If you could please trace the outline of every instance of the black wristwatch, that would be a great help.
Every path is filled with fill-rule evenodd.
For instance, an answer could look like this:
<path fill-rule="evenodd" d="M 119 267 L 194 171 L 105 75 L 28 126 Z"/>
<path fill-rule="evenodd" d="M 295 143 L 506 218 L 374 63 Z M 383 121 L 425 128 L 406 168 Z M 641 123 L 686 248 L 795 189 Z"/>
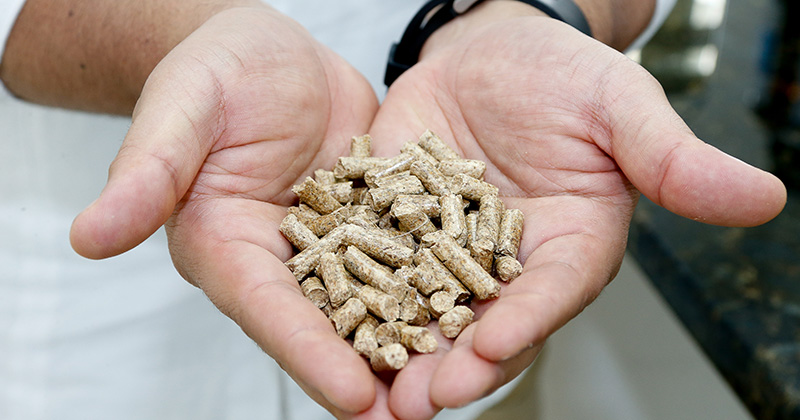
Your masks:
<path fill-rule="evenodd" d="M 399 42 L 392 45 L 389 56 L 384 82 L 388 88 L 399 76 L 418 61 L 420 52 L 424 44 L 432 33 L 453 19 L 469 10 L 483 0 L 431 0 L 425 4 L 411 20 Z M 528 4 L 540 10 L 549 16 L 569 24 L 587 35 L 592 36 L 588 22 L 579 7 L 571 0 L 517 0 Z"/>

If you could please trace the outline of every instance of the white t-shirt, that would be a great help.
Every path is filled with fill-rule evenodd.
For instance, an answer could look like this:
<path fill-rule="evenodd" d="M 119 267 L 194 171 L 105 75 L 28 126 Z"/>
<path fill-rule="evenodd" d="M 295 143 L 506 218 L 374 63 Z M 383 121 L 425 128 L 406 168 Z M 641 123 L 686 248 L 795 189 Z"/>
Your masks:
<path fill-rule="evenodd" d="M 106 179 L 108 165 L 116 154 L 129 124 L 129 118 L 102 116 L 26 104 L 0 92 L 0 274 L 0 420 L 171 419 L 216 420 L 291 419 L 327 419 L 332 417 L 309 399 L 275 363 L 255 346 L 231 321 L 219 313 L 202 293 L 181 279 L 171 264 L 163 229 L 131 252 L 103 261 L 89 261 L 73 253 L 67 238 L 72 218 L 99 195 Z M 423 0 L 277 0 L 269 3 L 298 20 L 316 36 L 364 73 L 382 98 L 384 91 L 382 80 L 389 45 L 397 39 Z M 23 0 L 0 1 L 0 58 L 7 35 Z M 443 412 L 439 419 L 464 419 L 474 416 L 503 395 L 503 391 L 463 409 Z"/>

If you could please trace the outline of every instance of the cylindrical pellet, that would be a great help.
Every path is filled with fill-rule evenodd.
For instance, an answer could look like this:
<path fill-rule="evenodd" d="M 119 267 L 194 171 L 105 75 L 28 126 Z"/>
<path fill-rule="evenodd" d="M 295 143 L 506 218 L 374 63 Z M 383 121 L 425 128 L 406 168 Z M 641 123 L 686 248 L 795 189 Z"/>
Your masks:
<path fill-rule="evenodd" d="M 338 255 L 331 252 L 326 252 L 320 258 L 316 271 L 317 275 L 322 279 L 328 292 L 331 303 L 334 307 L 339 307 L 352 297 L 353 297 L 355 292 L 351 286 L 350 274 L 346 271 L 342 262 Z"/>
<path fill-rule="evenodd" d="M 441 222 L 442 230 L 455 239 L 460 246 L 465 246 L 467 235 L 465 217 L 462 198 L 460 195 L 448 194 L 440 197 L 441 211 Z"/>
<path fill-rule="evenodd" d="M 426 130 L 420 137 L 418 142 L 419 146 L 430 154 L 439 161 L 451 159 L 460 159 L 460 155 L 451 148 L 438 136 L 429 130 Z"/>
<path fill-rule="evenodd" d="M 321 214 L 328 214 L 343 206 L 310 177 L 307 177 L 303 183 L 292 187 L 292 191 L 298 196 L 303 203 L 305 203 Z"/>
<path fill-rule="evenodd" d="M 386 164 L 389 158 L 381 157 L 340 157 L 334 167 L 333 170 L 335 177 L 339 179 L 362 179 L 367 170 L 381 167 Z"/>
<path fill-rule="evenodd" d="M 413 259 L 413 249 L 401 245 L 389 238 L 370 234 L 367 230 L 361 227 L 353 225 L 345 225 L 345 243 L 356 246 L 359 250 L 376 259 L 390 266 L 398 268 L 411 263 Z"/>
<path fill-rule="evenodd" d="M 349 246 L 343 256 L 344 263 L 347 270 L 363 282 L 372 286 L 392 296 L 399 301 L 403 300 L 407 293 L 408 286 L 390 270 L 375 261 L 356 247 L 354 246 Z"/>
<path fill-rule="evenodd" d="M 314 178 L 317 183 L 321 186 L 325 187 L 336 183 L 335 177 L 332 171 L 330 171 L 323 169 L 317 169 L 314 173 Z"/>
<path fill-rule="evenodd" d="M 369 312 L 386 321 L 391 322 L 397 320 L 400 315 L 400 304 L 396 298 L 373 287 L 368 285 L 363 285 L 358 292 L 357 296 L 366 306 Z"/>
<path fill-rule="evenodd" d="M 297 206 L 288 208 L 286 213 L 295 215 L 302 223 L 307 223 L 308 221 L 320 216 L 320 214 L 304 203 L 301 203 Z"/>
<path fill-rule="evenodd" d="M 408 359 L 408 354 L 406 349 L 401 344 L 397 343 L 384 347 L 380 347 L 372 352 L 370 359 L 370 363 L 373 370 L 377 372 L 385 371 L 398 370 L 406 366 Z"/>
<path fill-rule="evenodd" d="M 419 326 L 406 326 L 401 329 L 401 344 L 409 350 L 415 351 L 419 353 L 432 353 L 438 348 L 438 344 L 433 334 L 427 328 Z"/>
<path fill-rule="evenodd" d="M 440 196 L 449 194 L 448 181 L 436 167 L 436 166 L 424 161 L 415 161 L 410 166 L 410 173 L 418 178 L 429 193 Z"/>
<path fill-rule="evenodd" d="M 457 337 L 469 324 L 471 324 L 474 316 L 474 312 L 466 306 L 459 305 L 442 315 L 439 319 L 439 328 L 443 336 L 453 339 Z"/>
<path fill-rule="evenodd" d="M 442 175 L 450 177 L 459 174 L 463 174 L 478 179 L 482 180 L 486 169 L 486 164 L 483 162 L 478 160 L 464 159 L 455 159 L 451 160 L 444 160 L 438 163 L 437 167 L 442 174 Z"/>
<path fill-rule="evenodd" d="M 522 265 L 515 257 L 507 256 L 499 256 L 496 260 L 495 265 L 495 269 L 500 279 L 505 282 L 509 282 L 513 280 L 521 274 L 523 269 Z"/>
<path fill-rule="evenodd" d="M 439 259 L 430 249 L 426 248 L 418 251 L 414 256 L 414 260 L 418 267 L 423 265 L 430 267 L 430 271 L 438 280 L 443 286 L 443 290 L 447 291 L 455 295 L 457 302 L 462 302 L 470 297 L 470 293 L 467 289 Z M 451 237 L 444 235 L 445 239 Z"/>
<path fill-rule="evenodd" d="M 430 218 L 436 218 L 440 217 L 441 207 L 438 196 L 430 195 L 407 195 L 401 194 L 394 199 L 397 204 L 410 202 L 417 206 L 424 214 Z"/>
<path fill-rule="evenodd" d="M 479 201 L 484 195 L 491 194 L 497 195 L 499 190 L 495 186 L 484 181 L 479 180 L 463 174 L 457 174 L 450 178 L 450 189 L 452 194 L 458 194 L 467 199 L 473 201 Z"/>
<path fill-rule="evenodd" d="M 445 313 L 451 310 L 455 305 L 455 296 L 449 292 L 443 291 L 439 291 L 432 294 L 429 299 L 429 310 L 432 316 L 439 318 Z"/>
<path fill-rule="evenodd" d="M 428 309 L 417 300 L 418 291 L 411 291 L 412 296 L 407 296 L 400 305 L 400 320 L 412 325 L 419 326 L 425 326 L 430 322 L 431 316 Z"/>
<path fill-rule="evenodd" d="M 331 213 L 325 214 L 306 222 L 306 225 L 313 234 L 320 237 L 325 235 L 345 222 L 348 213 L 347 208 L 343 207 Z"/>
<path fill-rule="evenodd" d="M 447 268 L 480 300 L 492 299 L 499 296 L 500 286 L 498 282 L 493 278 L 470 256 L 468 251 L 458 246 L 454 239 L 450 238 L 445 238 L 430 248 Z"/>
<path fill-rule="evenodd" d="M 363 320 L 367 315 L 367 309 L 363 302 L 356 298 L 351 298 L 331 314 L 330 319 L 334 326 L 338 335 L 343 338 L 347 337 Z"/>
<path fill-rule="evenodd" d="M 301 284 L 301 290 L 304 296 L 320 309 L 325 307 L 330 302 L 328 293 L 320 279 L 312 276 L 304 280 Z"/>
<path fill-rule="evenodd" d="M 424 213 L 414 204 L 410 202 L 395 202 L 392 206 L 391 211 L 393 216 L 398 220 L 400 229 L 406 232 L 410 232 L 415 238 L 419 239 L 426 234 L 439 230 Z"/>
<path fill-rule="evenodd" d="M 365 172 L 364 179 L 365 183 L 370 187 L 373 188 L 381 186 L 379 182 L 380 180 L 409 170 L 415 159 L 413 155 L 403 153 L 388 160 L 383 167 L 371 169 Z"/>
<path fill-rule="evenodd" d="M 321 255 L 327 252 L 333 252 L 337 249 L 344 239 L 345 235 L 344 226 L 335 229 L 326 235 L 318 241 L 286 261 L 285 265 L 292 271 L 298 281 L 302 280 L 308 274 L 317 267 Z"/>
<path fill-rule="evenodd" d="M 478 215 L 477 211 L 470 211 L 465 217 L 465 222 L 467 234 L 467 240 L 465 246 L 466 248 L 471 249 L 471 243 L 476 240 L 477 228 L 477 219 Z"/>
<path fill-rule="evenodd" d="M 401 152 L 413 155 L 417 160 L 425 161 L 433 165 L 437 165 L 438 160 L 431 155 L 426 151 L 420 147 L 418 143 L 413 141 L 407 141 L 401 148 Z"/>
<path fill-rule="evenodd" d="M 400 321 L 395 321 L 391 322 L 386 322 L 379 325 L 376 329 L 376 338 L 380 346 L 387 346 L 396 343 L 400 343 L 401 331 L 403 327 L 408 326 L 406 322 Z"/>
<path fill-rule="evenodd" d="M 516 258 L 519 250 L 520 243 L 523 226 L 524 216 L 522 212 L 518 209 L 508 209 L 504 211 L 499 230 L 499 237 L 497 246 L 495 250 L 497 254 Z"/>
<path fill-rule="evenodd" d="M 350 149 L 350 156 L 356 158 L 363 158 L 371 156 L 372 144 L 372 137 L 368 134 L 360 136 L 354 136 L 351 138 Z"/>
<path fill-rule="evenodd" d="M 292 214 L 288 214 L 282 221 L 279 228 L 280 232 L 284 235 L 291 244 L 301 251 L 317 242 L 319 239 L 306 225 L 299 221 L 296 215 Z"/>
<path fill-rule="evenodd" d="M 390 206 L 397 196 L 403 194 L 422 194 L 426 190 L 418 178 L 412 175 L 398 177 L 390 184 L 386 184 L 377 188 L 372 188 L 367 192 L 366 202 L 374 211 L 378 212 Z"/>
<path fill-rule="evenodd" d="M 469 250 L 472 257 L 487 273 L 491 274 L 494 261 L 494 246 L 488 239 L 481 239 L 472 242 Z"/>
<path fill-rule="evenodd" d="M 409 284 L 424 295 L 429 296 L 435 292 L 443 289 L 445 286 L 444 282 L 437 276 L 436 269 L 432 267 L 430 262 L 423 261 L 413 269 L 409 278 Z"/>
<path fill-rule="evenodd" d="M 495 194 L 487 194 L 482 197 L 480 201 L 476 232 L 476 241 L 487 240 L 492 243 L 492 252 L 497 244 L 501 221 L 504 209 L 504 203 Z"/>
<path fill-rule="evenodd" d="M 372 352 L 379 347 L 375 334 L 375 331 L 379 323 L 376 319 L 371 316 L 367 315 L 363 321 L 356 327 L 353 342 L 353 348 L 360 354 L 368 358 L 371 356 Z"/>
<path fill-rule="evenodd" d="M 326 191 L 336 200 L 341 204 L 345 204 L 352 203 L 353 199 L 353 185 L 352 181 L 347 181 L 345 182 L 338 182 L 327 185 L 323 185 L 322 188 Z"/>

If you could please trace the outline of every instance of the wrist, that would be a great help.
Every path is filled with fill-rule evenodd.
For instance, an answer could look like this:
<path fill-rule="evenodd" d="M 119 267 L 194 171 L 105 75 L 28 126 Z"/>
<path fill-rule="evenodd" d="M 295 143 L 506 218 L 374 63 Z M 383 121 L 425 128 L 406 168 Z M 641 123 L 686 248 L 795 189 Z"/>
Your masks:
<path fill-rule="evenodd" d="M 624 50 L 647 27 L 654 10 L 656 0 L 574 0 L 575 4 L 580 8 L 589 24 L 594 38 L 618 50 Z M 548 17 L 544 12 L 524 2 L 511 0 L 487 0 L 447 24 L 432 34 L 423 47 L 420 54 L 420 61 L 425 55 L 459 41 L 466 34 L 487 25 L 522 17 Z"/>

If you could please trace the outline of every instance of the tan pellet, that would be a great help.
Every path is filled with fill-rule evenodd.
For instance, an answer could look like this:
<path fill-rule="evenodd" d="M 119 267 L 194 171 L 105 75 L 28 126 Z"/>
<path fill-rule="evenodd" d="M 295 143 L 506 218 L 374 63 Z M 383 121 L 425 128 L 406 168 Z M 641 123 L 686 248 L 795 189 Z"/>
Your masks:
<path fill-rule="evenodd" d="M 372 146 L 372 137 L 368 134 L 360 136 L 354 136 L 351 138 L 350 149 L 350 156 L 356 158 L 363 158 L 371 156 Z"/>
<path fill-rule="evenodd" d="M 467 175 L 461 174 L 457 174 L 450 178 L 450 189 L 452 194 L 458 194 L 467 199 L 473 201 L 479 201 L 484 195 L 491 194 L 497 195 L 499 191 L 497 187 L 484 181 L 476 179 Z"/>
<path fill-rule="evenodd" d="M 448 194 L 440 197 L 441 211 L 441 222 L 442 230 L 451 236 L 461 246 L 466 245 L 467 236 L 465 215 L 463 205 L 462 197 L 460 195 Z"/>
<path fill-rule="evenodd" d="M 494 246 L 488 239 L 479 239 L 471 243 L 469 248 L 470 254 L 475 261 L 488 273 L 491 274 L 494 261 Z"/>
<path fill-rule="evenodd" d="M 383 167 L 388 160 L 388 158 L 382 157 L 340 157 L 334 167 L 333 170 L 335 177 L 339 179 L 362 179 L 367 171 L 373 169 Z"/>
<path fill-rule="evenodd" d="M 301 284 L 301 290 L 304 296 L 310 300 L 314 305 L 321 309 L 328 305 L 330 301 L 328 292 L 319 278 L 311 276 L 305 279 Z"/>
<path fill-rule="evenodd" d="M 339 208 L 333 212 L 319 216 L 306 222 L 306 225 L 313 234 L 319 237 L 324 236 L 331 231 L 345 222 L 348 212 L 346 207 Z"/>
<path fill-rule="evenodd" d="M 363 320 L 367 315 L 367 309 L 363 302 L 356 298 L 349 298 L 342 306 L 337 309 L 330 315 L 330 319 L 334 326 L 338 335 L 343 338 L 347 337 Z"/>
<path fill-rule="evenodd" d="M 430 218 L 436 218 L 440 217 L 441 209 L 438 196 L 430 195 L 406 195 L 400 194 L 395 199 L 395 203 L 399 204 L 404 203 L 412 203 L 418 207 L 424 214 Z"/>
<path fill-rule="evenodd" d="M 482 300 L 492 299 L 499 296 L 500 286 L 498 282 L 493 278 L 470 256 L 468 251 L 458 245 L 453 238 L 447 237 L 430 248 L 447 268 L 474 294 L 477 299 Z"/>
<path fill-rule="evenodd" d="M 326 252 L 320 258 L 316 271 L 317 275 L 321 278 L 327 290 L 331 304 L 335 307 L 339 307 L 352 297 L 353 297 L 355 292 L 351 286 L 352 282 L 348 277 L 352 276 L 346 271 L 342 262 L 338 255 L 332 252 Z"/>
<path fill-rule="evenodd" d="M 397 343 L 400 343 L 402 328 L 408 326 L 407 322 L 399 321 L 381 323 L 376 329 L 376 338 L 380 346 L 386 346 Z"/>
<path fill-rule="evenodd" d="M 357 291 L 357 297 L 366 305 L 368 312 L 388 322 L 396 321 L 400 316 L 400 304 L 396 298 L 368 285 L 364 285 Z"/>
<path fill-rule="evenodd" d="M 401 152 L 413 155 L 417 160 L 429 162 L 432 165 L 437 165 L 439 161 L 435 158 L 422 148 L 421 148 L 417 142 L 411 141 L 407 141 L 401 148 Z"/>
<path fill-rule="evenodd" d="M 364 175 L 364 181 L 369 187 L 373 188 L 382 186 L 380 180 L 385 179 L 393 175 L 396 175 L 409 170 L 415 160 L 413 155 L 403 153 L 401 154 L 389 159 L 382 167 L 370 169 Z"/>
<path fill-rule="evenodd" d="M 348 271 L 357 277 L 361 281 L 374 287 L 392 296 L 399 301 L 403 300 L 407 294 L 408 286 L 391 271 L 382 266 L 355 246 L 349 246 L 343 256 L 344 264 Z"/>
<path fill-rule="evenodd" d="M 442 174 L 442 175 L 450 177 L 459 174 L 463 174 L 478 179 L 482 180 L 486 169 L 486 164 L 482 161 L 467 159 L 453 159 L 451 160 L 444 160 L 438 163 L 437 167 Z"/>
<path fill-rule="evenodd" d="M 437 276 L 436 269 L 432 267 L 430 262 L 423 261 L 412 270 L 408 280 L 409 284 L 425 296 L 429 296 L 435 292 L 443 289 L 445 286 L 444 282 Z"/>
<path fill-rule="evenodd" d="M 291 244 L 301 251 L 314 244 L 319 240 L 318 236 L 313 233 L 306 225 L 299 221 L 296 215 L 292 214 L 288 214 L 282 221 L 279 228 L 280 232 L 287 238 Z"/>
<path fill-rule="evenodd" d="M 404 202 L 396 202 L 392 205 L 391 210 L 392 216 L 398 219 L 400 230 L 411 233 L 414 238 L 420 239 L 426 234 L 439 230 L 422 211 L 421 209 L 411 202 L 406 201 Z"/>
<path fill-rule="evenodd" d="M 467 240 L 465 246 L 466 248 L 470 249 L 472 242 L 476 241 L 477 225 L 477 218 L 478 214 L 477 211 L 470 211 L 465 217 L 465 222 L 467 233 Z"/>
<path fill-rule="evenodd" d="M 523 226 L 524 216 L 521 210 L 517 209 L 506 209 L 503 214 L 499 230 L 499 237 L 497 246 L 495 252 L 500 255 L 508 256 L 516 258 L 519 250 L 520 243 Z"/>
<path fill-rule="evenodd" d="M 344 226 L 336 228 L 318 241 L 286 261 L 285 265 L 292 271 L 298 281 L 302 280 L 308 274 L 317 267 L 321 255 L 327 252 L 335 252 L 345 238 Z"/>
<path fill-rule="evenodd" d="M 375 331 L 379 323 L 374 317 L 367 315 L 363 321 L 356 327 L 353 342 L 353 348 L 360 354 L 368 358 L 371 356 L 372 352 L 379 347 L 375 334 Z"/>
<path fill-rule="evenodd" d="M 419 249 L 413 258 L 418 267 L 424 265 L 438 280 L 443 286 L 443 290 L 447 291 L 456 296 L 456 302 L 462 302 L 468 299 L 471 295 L 467 289 L 439 259 L 429 248 Z M 446 234 L 444 238 L 450 238 Z"/>
<path fill-rule="evenodd" d="M 428 129 L 420 136 L 418 145 L 439 161 L 454 159 L 460 159 L 461 157 L 438 136 Z"/>
<path fill-rule="evenodd" d="M 370 359 L 370 363 L 373 370 L 377 372 L 395 370 L 399 370 L 406 366 L 408 362 L 408 354 L 406 349 L 401 344 L 397 343 L 384 347 L 380 347 L 372 352 Z"/>
<path fill-rule="evenodd" d="M 419 302 L 417 298 L 418 291 L 411 291 L 411 296 L 407 296 L 400 304 L 400 320 L 405 322 L 410 325 L 419 326 L 425 326 L 431 321 L 431 315 L 428 309 Z"/>
<path fill-rule="evenodd" d="M 493 194 L 487 194 L 481 198 L 480 203 L 476 231 L 476 241 L 486 240 L 492 243 L 492 252 L 498 241 L 501 220 L 505 206 L 498 196 Z"/>
<path fill-rule="evenodd" d="M 500 279 L 505 282 L 510 282 L 519 276 L 522 272 L 523 268 L 520 262 L 515 257 L 509 256 L 499 256 L 495 262 L 495 269 Z"/>
<path fill-rule="evenodd" d="M 451 310 L 455 305 L 455 296 L 449 292 L 443 291 L 439 291 L 432 294 L 429 299 L 429 310 L 432 316 L 439 318 L 445 313 Z"/>
<path fill-rule="evenodd" d="M 336 179 L 332 171 L 330 171 L 323 169 L 317 169 L 314 173 L 314 178 L 317 183 L 322 187 L 326 187 L 335 183 L 336 183 Z"/>
<path fill-rule="evenodd" d="M 453 339 L 457 337 L 469 324 L 471 324 L 474 316 L 474 312 L 466 306 L 459 305 L 442 315 L 439 319 L 439 328 L 443 336 Z"/>
<path fill-rule="evenodd" d="M 303 183 L 292 187 L 292 191 L 299 197 L 302 202 L 308 205 L 313 209 L 321 214 L 328 214 L 343 206 L 310 177 L 307 177 Z"/>
<path fill-rule="evenodd" d="M 287 213 L 295 215 L 300 222 L 306 223 L 310 220 L 313 220 L 321 215 L 304 203 L 301 203 L 297 206 L 287 208 Z"/>
<path fill-rule="evenodd" d="M 401 332 L 400 342 L 406 349 L 421 353 L 431 353 L 437 350 L 438 344 L 433 334 L 427 328 L 419 326 L 409 326 L 402 327 Z"/>
<path fill-rule="evenodd" d="M 369 191 L 369 187 L 354 187 L 352 190 L 352 205 L 366 205 L 366 200 L 367 192 Z"/>
<path fill-rule="evenodd" d="M 322 188 L 326 191 L 336 200 L 341 204 L 345 204 L 352 203 L 353 199 L 353 181 L 346 181 L 344 182 L 338 182 L 326 185 L 322 185 Z"/>
<path fill-rule="evenodd" d="M 343 225 L 345 236 L 344 240 L 346 244 L 356 246 L 359 250 L 381 262 L 397 268 L 410 264 L 413 260 L 414 250 L 398 243 L 387 237 L 371 235 L 369 231 L 361 227 L 353 225 Z"/>
<path fill-rule="evenodd" d="M 440 196 L 449 194 L 448 181 L 437 168 L 435 165 L 420 160 L 413 162 L 410 166 L 410 173 L 415 176 L 420 180 L 427 191 L 431 194 Z"/>
<path fill-rule="evenodd" d="M 382 184 L 382 186 L 377 188 L 371 188 L 368 192 L 366 198 L 366 204 L 370 205 L 373 210 L 377 212 L 389 207 L 398 195 L 405 194 L 422 194 L 426 190 L 418 178 L 412 175 L 394 177 L 393 182 Z"/>

